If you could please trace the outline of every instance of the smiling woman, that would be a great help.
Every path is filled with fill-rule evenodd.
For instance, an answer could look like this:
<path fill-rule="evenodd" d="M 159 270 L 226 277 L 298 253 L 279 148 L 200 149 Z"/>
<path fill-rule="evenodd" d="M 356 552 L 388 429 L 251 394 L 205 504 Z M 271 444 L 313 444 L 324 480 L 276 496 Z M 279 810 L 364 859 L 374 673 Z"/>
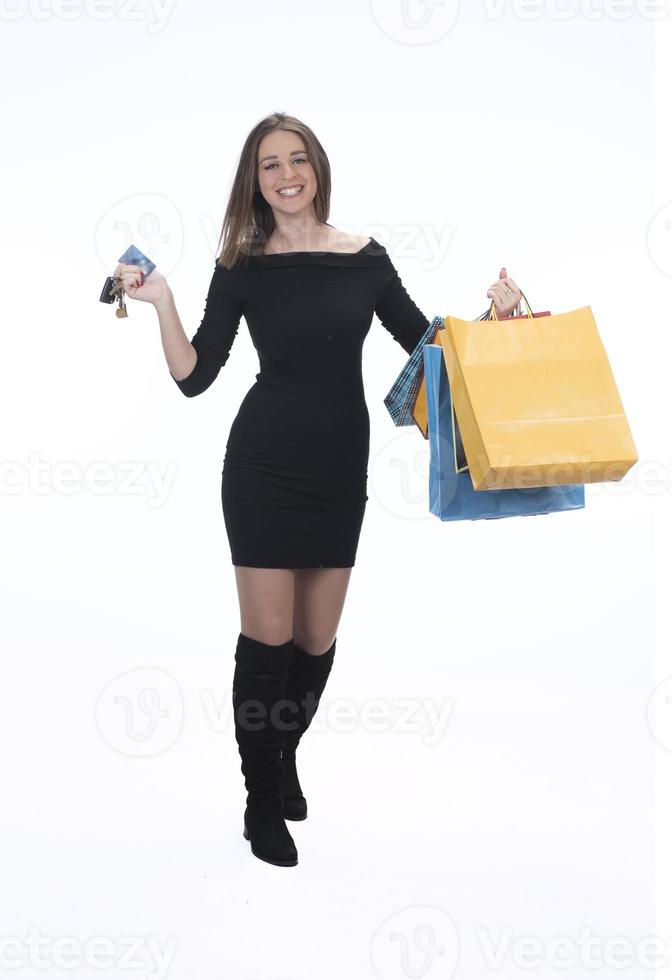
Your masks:
<path fill-rule="evenodd" d="M 270 173 L 279 167 L 278 158 L 275 153 L 264 158 L 260 164 L 261 171 L 259 179 L 260 187 L 264 186 L 268 189 L 273 190 L 284 197 L 290 197 L 297 196 L 304 188 L 309 181 L 310 174 L 297 174 L 296 180 L 289 184 L 278 187 L 273 187 L 273 179 L 264 179 L 264 174 Z M 304 149 L 289 154 L 290 167 L 295 171 L 303 165 L 307 164 L 307 158 Z"/>
<path fill-rule="evenodd" d="M 408 294 L 384 246 L 371 237 L 346 234 L 328 223 L 332 177 L 326 152 L 311 129 L 294 117 L 275 112 L 257 124 L 244 141 L 220 235 L 221 250 L 213 271 L 202 320 L 190 343 L 180 323 L 171 292 L 161 277 L 139 287 L 129 282 L 137 273 L 132 267 L 123 270 L 133 294 L 148 290 L 158 312 L 164 351 L 174 382 L 187 397 L 201 394 L 212 384 L 227 361 L 243 315 L 259 358 L 260 369 L 231 423 L 222 469 L 221 502 L 238 592 L 241 623 L 236 646 L 233 692 L 235 730 L 247 792 L 243 831 L 257 857 L 274 864 L 295 866 L 299 857 L 284 819 L 305 819 L 308 807 L 297 776 L 295 753 L 317 707 L 334 658 L 337 631 L 357 550 L 368 494 L 369 416 L 362 379 L 362 348 L 375 314 L 407 355 L 414 349 L 430 321 Z M 253 702 L 264 707 L 263 719 L 248 725 L 243 705 Z M 281 701 L 290 715 L 282 717 Z"/>
<path fill-rule="evenodd" d="M 219 258 L 221 265 L 231 268 L 245 256 L 317 247 L 324 247 L 347 251 L 342 235 L 327 224 L 331 191 L 331 174 L 329 161 L 322 145 L 310 128 L 295 118 L 282 113 L 275 113 L 259 123 L 249 134 L 242 149 L 222 227 L 220 242 L 223 246 Z M 328 238 L 330 229 L 337 234 Z"/>
<path fill-rule="evenodd" d="M 238 590 L 241 624 L 236 648 L 233 693 L 235 730 L 247 792 L 243 831 L 256 856 L 277 865 L 297 864 L 297 851 L 284 819 L 305 819 L 308 810 L 296 770 L 295 752 L 319 702 L 335 653 L 336 635 L 366 508 L 369 419 L 362 380 L 362 347 L 375 313 L 404 351 L 410 353 L 430 322 L 407 294 L 384 246 L 372 238 L 344 233 L 328 223 L 332 173 L 326 153 L 311 129 L 293 117 L 277 113 L 261 121 L 248 136 L 242 150 L 220 236 L 221 251 L 215 265 L 202 320 L 190 344 L 194 354 L 184 371 L 171 372 L 176 384 L 186 396 L 197 396 L 211 385 L 228 358 L 243 315 L 259 357 L 260 370 L 243 399 L 230 428 L 222 470 L 222 508 Z M 268 714 L 261 731 L 249 731 L 242 706 L 249 700 L 261 701 Z M 289 698 L 288 729 L 270 722 L 272 708 L 283 698 Z"/>

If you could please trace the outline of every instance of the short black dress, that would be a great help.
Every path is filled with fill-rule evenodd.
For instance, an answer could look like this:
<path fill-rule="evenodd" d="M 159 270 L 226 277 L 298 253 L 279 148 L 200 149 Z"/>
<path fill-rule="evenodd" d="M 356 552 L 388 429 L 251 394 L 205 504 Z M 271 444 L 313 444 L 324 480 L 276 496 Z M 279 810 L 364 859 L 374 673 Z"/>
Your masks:
<path fill-rule="evenodd" d="M 192 339 L 198 358 L 191 375 L 175 383 L 189 398 L 207 390 L 228 358 L 243 315 L 259 357 L 260 371 L 242 401 L 230 428 L 223 464 L 221 494 L 223 513 L 233 565 L 273 568 L 353 567 L 366 504 L 370 429 L 362 375 L 362 346 L 375 314 L 406 353 L 411 353 L 430 322 L 410 298 L 385 248 L 373 238 L 360 251 L 352 253 L 306 251 L 247 257 L 228 270 L 216 262 L 201 323 Z"/>

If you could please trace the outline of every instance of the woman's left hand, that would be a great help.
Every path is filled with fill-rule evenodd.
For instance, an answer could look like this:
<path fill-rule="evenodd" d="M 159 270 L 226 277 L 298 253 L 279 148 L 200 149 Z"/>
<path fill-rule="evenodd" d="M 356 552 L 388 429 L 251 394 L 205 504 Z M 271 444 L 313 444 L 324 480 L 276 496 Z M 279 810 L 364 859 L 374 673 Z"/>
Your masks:
<path fill-rule="evenodd" d="M 512 278 L 508 277 L 506 268 L 503 267 L 500 272 L 498 281 L 492 284 L 486 295 L 494 301 L 496 312 L 499 319 L 509 317 L 517 307 L 521 300 L 522 296 L 521 291 Z"/>

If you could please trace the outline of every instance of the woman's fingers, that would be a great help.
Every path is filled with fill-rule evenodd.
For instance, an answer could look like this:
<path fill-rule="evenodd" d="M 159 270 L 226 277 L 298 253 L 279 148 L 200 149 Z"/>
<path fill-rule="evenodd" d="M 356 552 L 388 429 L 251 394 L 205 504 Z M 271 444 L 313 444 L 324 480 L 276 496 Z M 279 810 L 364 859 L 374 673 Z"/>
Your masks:
<path fill-rule="evenodd" d="M 514 292 L 518 291 L 519 293 L 519 288 L 515 282 L 511 277 L 506 277 L 492 284 L 491 289 L 494 289 L 502 287 L 505 295 L 507 290 L 510 290 Z"/>
<path fill-rule="evenodd" d="M 123 273 L 129 273 L 131 272 L 142 273 L 142 270 L 138 266 L 126 264 L 118 264 L 114 272 L 114 276 L 119 276 Z"/>
<path fill-rule="evenodd" d="M 516 309 L 521 298 L 520 291 L 516 288 L 515 290 L 507 286 L 505 280 L 501 280 L 497 283 L 493 284 L 487 292 L 487 296 L 493 300 L 498 316 L 508 317 Z"/>
<path fill-rule="evenodd" d="M 519 288 L 513 279 L 509 277 L 500 281 L 510 290 L 512 294 L 520 294 L 521 292 Z"/>
<path fill-rule="evenodd" d="M 514 312 L 522 298 L 522 292 L 512 278 L 508 276 L 506 267 L 502 267 L 500 271 L 500 278 L 491 285 L 487 292 L 487 296 L 493 301 L 498 316 L 508 317 Z"/>
<path fill-rule="evenodd" d="M 118 264 L 114 272 L 115 277 L 121 279 L 124 291 L 134 288 L 140 288 L 144 283 L 144 274 L 141 268 L 135 265 L 123 264 Z"/>
<path fill-rule="evenodd" d="M 503 286 L 493 285 L 488 291 L 487 296 L 497 301 L 503 305 L 507 303 L 508 299 L 512 294 L 506 291 Z"/>

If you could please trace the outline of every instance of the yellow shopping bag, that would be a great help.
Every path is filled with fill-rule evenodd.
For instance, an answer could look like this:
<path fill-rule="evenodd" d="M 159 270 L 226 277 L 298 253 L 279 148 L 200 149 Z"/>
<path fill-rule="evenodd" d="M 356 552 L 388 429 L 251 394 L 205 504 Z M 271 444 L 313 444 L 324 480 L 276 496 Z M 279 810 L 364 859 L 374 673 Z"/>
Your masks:
<path fill-rule="evenodd" d="M 426 382 L 423 375 L 423 379 L 417 393 L 415 402 L 412 411 L 413 418 L 416 424 L 424 438 L 428 440 L 428 412 L 426 392 Z M 534 317 L 546 316 L 551 315 L 549 311 L 533 313 Z M 494 308 L 494 302 L 490 310 L 489 316 L 492 316 Z M 479 319 L 486 319 L 485 315 Z M 465 470 L 469 467 L 464 467 Z"/>
<path fill-rule="evenodd" d="M 445 328 L 436 334 L 442 347 L 453 400 L 474 490 L 480 490 L 619 481 L 638 459 L 615 380 L 590 307 L 584 307 L 567 313 L 535 318 L 533 314 L 518 319 L 466 321 L 451 316 L 444 318 Z"/>

